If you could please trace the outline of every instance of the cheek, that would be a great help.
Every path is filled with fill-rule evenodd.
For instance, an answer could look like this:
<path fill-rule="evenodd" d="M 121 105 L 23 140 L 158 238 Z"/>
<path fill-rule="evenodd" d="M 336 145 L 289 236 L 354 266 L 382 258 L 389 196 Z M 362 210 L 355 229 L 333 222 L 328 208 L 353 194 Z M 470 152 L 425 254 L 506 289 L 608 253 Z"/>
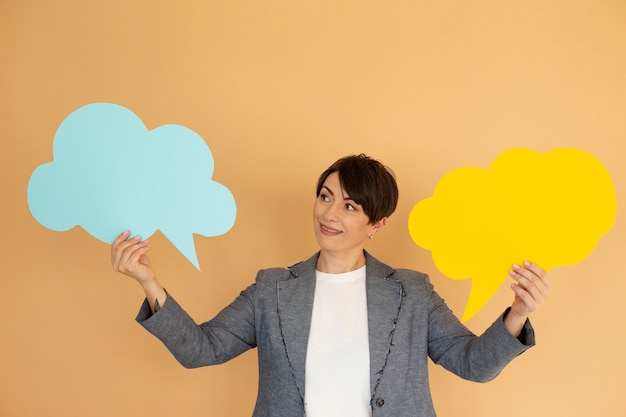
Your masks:
<path fill-rule="evenodd" d="M 313 213 L 313 220 L 315 221 L 322 216 L 324 211 L 324 207 L 316 201 L 316 202 L 313 206 L 312 215 Z"/>
<path fill-rule="evenodd" d="M 362 230 L 363 234 L 367 236 L 367 235 L 371 234 L 372 230 L 372 226 L 367 220 L 360 223 L 360 229 Z"/>
<path fill-rule="evenodd" d="M 314 203 L 312 213 L 314 217 L 318 217 L 319 215 L 319 206 L 316 201 L 316 203 Z"/>

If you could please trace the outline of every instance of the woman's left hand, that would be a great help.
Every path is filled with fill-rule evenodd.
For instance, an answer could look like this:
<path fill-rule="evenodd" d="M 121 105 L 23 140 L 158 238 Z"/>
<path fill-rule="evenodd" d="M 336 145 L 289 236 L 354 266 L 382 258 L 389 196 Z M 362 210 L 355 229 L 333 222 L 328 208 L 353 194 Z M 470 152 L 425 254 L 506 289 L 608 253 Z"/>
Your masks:
<path fill-rule="evenodd" d="M 545 271 L 540 267 L 528 261 L 522 266 L 515 264 L 509 274 L 516 282 L 511 285 L 513 291 L 515 296 L 511 309 L 505 318 L 505 326 L 513 336 L 518 337 L 529 314 L 533 312 L 548 298 L 551 286 L 550 282 Z"/>
<path fill-rule="evenodd" d="M 515 264 L 509 274 L 517 283 L 512 284 L 511 287 L 515 294 L 515 298 L 511 306 L 511 312 L 519 316 L 527 316 L 534 311 L 548 298 L 551 286 L 546 272 L 538 266 L 528 261 L 522 266 Z"/>

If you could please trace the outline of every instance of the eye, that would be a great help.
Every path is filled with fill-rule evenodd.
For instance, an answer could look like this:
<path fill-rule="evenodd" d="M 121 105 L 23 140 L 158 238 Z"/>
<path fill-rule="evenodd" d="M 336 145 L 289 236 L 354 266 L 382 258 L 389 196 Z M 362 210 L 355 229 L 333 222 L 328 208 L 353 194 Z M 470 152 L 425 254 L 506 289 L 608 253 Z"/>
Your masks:
<path fill-rule="evenodd" d="M 326 202 L 330 201 L 330 197 L 326 194 L 324 193 L 320 193 L 319 197 L 321 200 L 322 201 Z"/>
<path fill-rule="evenodd" d="M 349 211 L 357 211 L 357 207 L 354 205 L 350 203 L 347 203 L 346 205 L 346 209 Z"/>

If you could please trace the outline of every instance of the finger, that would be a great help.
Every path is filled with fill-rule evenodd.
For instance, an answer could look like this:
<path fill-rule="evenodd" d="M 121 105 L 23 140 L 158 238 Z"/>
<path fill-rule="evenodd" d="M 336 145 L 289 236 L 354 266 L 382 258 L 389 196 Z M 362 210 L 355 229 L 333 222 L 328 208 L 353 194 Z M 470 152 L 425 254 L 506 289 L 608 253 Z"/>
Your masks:
<path fill-rule="evenodd" d="M 523 287 L 518 284 L 511 284 L 511 287 L 516 297 L 523 302 L 527 315 L 533 312 L 537 309 L 538 305 L 534 297 L 527 291 Z"/>
<path fill-rule="evenodd" d="M 515 264 L 512 271 L 511 276 L 523 287 L 533 295 L 537 300 L 540 296 L 542 299 L 547 297 L 548 291 L 544 284 L 544 282 L 541 277 L 537 276 L 533 271 L 525 267 L 523 268 L 519 265 Z"/>
<path fill-rule="evenodd" d="M 116 245 L 127 239 L 130 234 L 130 233 L 128 230 L 123 232 L 113 241 L 112 245 Z"/>
<path fill-rule="evenodd" d="M 534 274 L 538 279 L 535 284 L 539 287 L 543 286 L 543 287 L 548 293 L 551 285 L 547 272 L 537 265 L 529 261 L 525 261 L 524 264 L 525 268 L 534 273 Z"/>
<path fill-rule="evenodd" d="M 121 236 L 112 244 L 111 251 L 111 261 L 114 266 L 118 264 L 125 251 L 131 246 L 138 243 L 140 241 L 140 237 L 138 236 L 124 240 L 118 240 Z M 128 236 L 128 234 L 125 235 Z"/>
<path fill-rule="evenodd" d="M 529 270 L 533 272 L 537 276 L 541 277 L 547 273 L 539 266 L 529 261 L 525 261 L 524 263 L 524 267 Z"/>
<path fill-rule="evenodd" d="M 534 274 L 517 264 L 514 264 L 510 272 L 510 276 L 514 279 L 521 285 L 526 288 L 529 288 L 534 285 Z"/>
<path fill-rule="evenodd" d="M 542 302 L 543 298 L 541 294 L 535 287 L 524 282 L 523 278 L 519 277 L 518 281 L 519 282 L 512 284 L 512 288 L 519 299 L 520 297 L 529 308 L 536 308 L 536 305 Z"/>
<path fill-rule="evenodd" d="M 140 241 L 140 237 L 136 236 L 118 244 L 113 252 L 112 261 L 115 270 L 119 270 L 123 265 L 127 263 L 131 256 L 133 251 L 140 247 L 144 243 Z"/>
<path fill-rule="evenodd" d="M 148 263 L 146 257 L 146 262 L 142 261 L 142 259 L 145 255 L 151 248 L 149 242 L 135 248 L 128 259 L 123 265 L 124 270 L 129 273 L 131 273 L 139 269 L 146 263 Z"/>
<path fill-rule="evenodd" d="M 124 266 L 127 271 L 129 267 L 135 266 L 139 262 L 139 258 L 150 248 L 150 243 L 147 241 L 140 242 L 138 237 L 134 238 L 134 242 L 126 247 L 122 253 L 119 259 L 119 265 Z"/>
<path fill-rule="evenodd" d="M 550 282 L 548 278 L 548 274 L 544 270 L 538 266 L 528 261 L 524 261 L 524 268 L 522 272 L 524 276 L 532 282 L 535 288 L 540 292 L 542 299 L 547 299 L 550 289 Z"/>
<path fill-rule="evenodd" d="M 127 240 L 130 234 L 130 232 L 129 231 L 125 231 L 118 235 L 111 245 L 111 262 L 114 263 L 114 260 L 120 252 L 120 245 Z"/>

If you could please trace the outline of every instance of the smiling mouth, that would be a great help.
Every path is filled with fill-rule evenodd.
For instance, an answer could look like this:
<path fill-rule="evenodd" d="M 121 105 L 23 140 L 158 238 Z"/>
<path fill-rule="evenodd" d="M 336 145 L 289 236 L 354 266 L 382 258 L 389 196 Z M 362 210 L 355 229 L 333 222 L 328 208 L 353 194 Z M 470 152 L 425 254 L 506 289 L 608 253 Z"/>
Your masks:
<path fill-rule="evenodd" d="M 329 227 L 323 224 L 320 224 L 320 229 L 322 232 L 323 233 L 329 235 L 337 235 L 341 233 L 342 233 L 342 231 L 335 229 Z"/>

